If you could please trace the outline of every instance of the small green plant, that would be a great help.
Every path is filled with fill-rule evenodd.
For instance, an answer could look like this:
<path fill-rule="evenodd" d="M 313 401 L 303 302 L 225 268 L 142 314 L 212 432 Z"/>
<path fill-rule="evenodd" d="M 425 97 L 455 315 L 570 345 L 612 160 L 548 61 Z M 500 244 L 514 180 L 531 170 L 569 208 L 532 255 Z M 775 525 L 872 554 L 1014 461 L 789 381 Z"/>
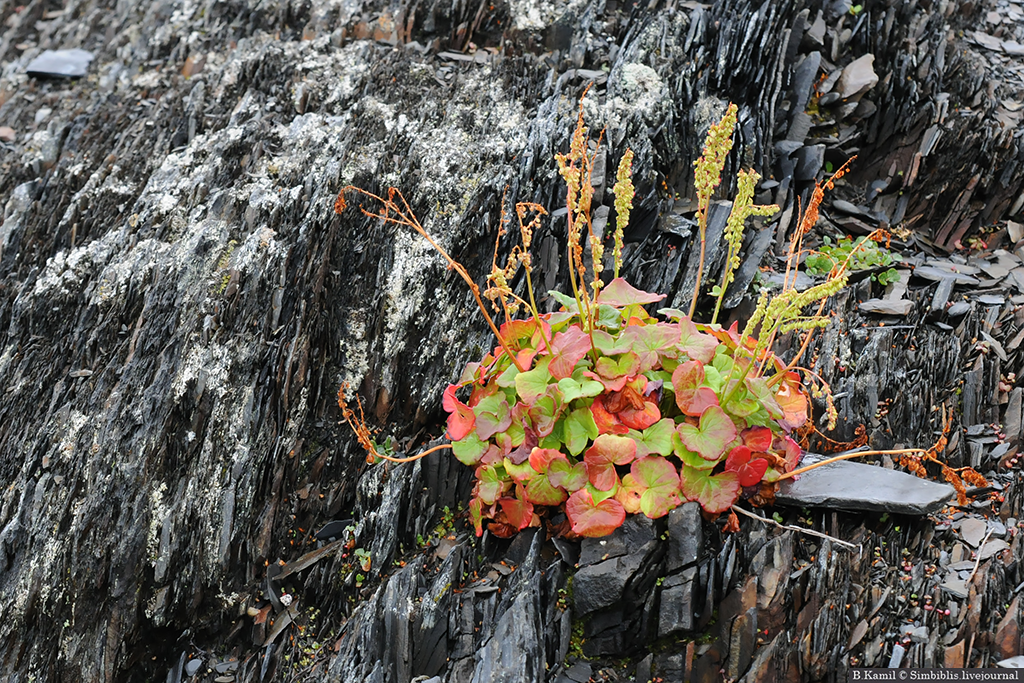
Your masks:
<path fill-rule="evenodd" d="M 354 187 L 343 188 L 334 207 L 339 213 L 346 208 L 346 191 L 372 199 L 380 208 L 360 210 L 367 216 L 413 229 L 428 241 L 469 286 L 498 344 L 481 359 L 467 364 L 459 380 L 445 389 L 442 402 L 451 443 L 408 458 L 385 458 L 400 463 L 446 446 L 477 475 L 468 511 L 478 536 L 487 528 L 502 538 L 534 525 L 553 508 L 563 508 L 577 536 L 605 536 L 621 525 L 628 512 L 659 518 L 685 501 L 697 501 L 711 515 L 727 511 L 740 496 L 770 498 L 777 482 L 796 473 L 801 450 L 790 434 L 808 422 L 809 401 L 801 377 L 811 377 L 811 393 L 824 397 L 831 429 L 837 416 L 826 384 L 798 364 L 813 331 L 830 323 L 822 313 L 825 300 L 846 285 L 846 262 L 829 268 L 827 280 L 799 293 L 791 284 L 803 237 L 817 221 L 819 204 L 845 166 L 824 184 L 818 183 L 791 241 L 784 288 L 771 297 L 765 288 L 743 329 L 716 324 L 723 298 L 737 267 L 747 217 L 773 215 L 779 207 L 752 204 L 758 173 L 740 171 L 738 189 L 725 230 L 727 256 L 721 283 L 710 291 L 715 303 L 709 324 L 693 321 L 701 287 L 695 289 L 688 312 L 662 307 L 657 318 L 647 310 L 665 296 L 636 289 L 620 276 L 623 231 L 628 222 L 633 194 L 630 150 L 622 154 L 613 190 L 617 216 L 612 246 L 611 281 L 605 284 L 604 245 L 591 229 L 590 214 L 594 190 L 591 180 L 595 158 L 581 107 L 568 151 L 554 157 L 565 184 L 571 292 L 549 292 L 562 310 L 541 314 L 532 287 L 531 241 L 547 210 L 534 203 L 515 204 L 520 239 L 501 268 L 494 259 L 483 295 L 469 274 L 428 235 L 399 191 L 391 187 L 385 198 Z M 737 108 L 731 104 L 722 120 L 710 129 L 703 153 L 695 163 L 700 254 L 697 283 L 701 282 L 708 210 L 732 144 Z M 341 390 L 338 404 L 373 462 L 380 455 L 363 420 L 348 408 Z M 777 334 L 805 332 L 802 348 L 788 364 L 771 352 Z M 525 269 L 525 293 L 516 295 L 510 284 L 520 268 Z M 589 276 L 584 263 L 584 240 L 589 245 L 592 268 Z M 486 310 L 482 298 L 489 299 L 501 324 Z M 497 240 L 507 233 L 504 210 Z"/>
<path fill-rule="evenodd" d="M 883 267 L 888 269 L 871 276 L 876 281 L 884 286 L 898 281 L 900 277 L 892 264 L 901 261 L 901 256 L 891 251 L 867 236 L 854 239 L 848 236 L 843 237 L 834 243 L 830 237 L 825 236 L 821 246 L 806 257 L 805 266 L 808 272 L 815 275 L 826 275 L 834 269 L 845 263 L 847 268 L 852 271 L 859 271 Z"/>

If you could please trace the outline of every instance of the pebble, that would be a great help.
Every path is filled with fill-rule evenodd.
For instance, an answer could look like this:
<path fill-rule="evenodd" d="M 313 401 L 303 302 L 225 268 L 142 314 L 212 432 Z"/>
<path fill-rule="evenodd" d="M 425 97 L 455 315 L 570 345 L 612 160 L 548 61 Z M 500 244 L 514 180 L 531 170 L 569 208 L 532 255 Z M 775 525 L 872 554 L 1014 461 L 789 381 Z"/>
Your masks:
<path fill-rule="evenodd" d="M 13 141 L 16 137 L 16 133 L 12 127 L 6 126 L 0 126 L 0 140 L 7 142 Z"/>

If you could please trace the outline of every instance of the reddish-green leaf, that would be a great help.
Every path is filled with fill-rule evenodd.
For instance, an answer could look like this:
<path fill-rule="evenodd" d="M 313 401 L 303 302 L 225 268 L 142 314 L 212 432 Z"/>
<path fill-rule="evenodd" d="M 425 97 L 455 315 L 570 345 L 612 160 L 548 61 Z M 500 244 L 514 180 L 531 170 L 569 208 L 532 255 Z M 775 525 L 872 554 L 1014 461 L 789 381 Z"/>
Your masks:
<path fill-rule="evenodd" d="M 755 399 L 766 411 L 770 418 L 777 420 L 785 418 L 785 413 L 777 401 L 773 392 L 768 386 L 766 378 L 760 377 L 748 377 L 746 380 L 746 386 Z"/>
<path fill-rule="evenodd" d="M 640 511 L 641 507 L 641 500 L 644 490 L 635 480 L 631 474 L 627 473 L 621 480 L 621 484 L 614 497 L 623 507 L 628 514 L 634 514 Z"/>
<path fill-rule="evenodd" d="M 526 498 L 526 494 L 522 485 L 517 484 L 516 489 L 517 497 L 513 498 L 509 497 L 503 497 L 498 501 L 506 517 L 509 521 L 517 530 L 521 530 L 529 525 L 533 516 L 533 505 Z"/>
<path fill-rule="evenodd" d="M 660 363 L 660 358 L 664 356 L 666 349 L 671 349 L 679 337 L 680 332 L 677 324 L 658 323 L 653 325 L 635 326 L 627 327 L 621 334 L 621 341 L 629 343 L 629 349 L 638 356 L 641 371 L 650 370 Z"/>
<path fill-rule="evenodd" d="M 470 519 L 474 526 L 475 530 L 475 535 L 478 537 L 482 536 L 482 514 L 483 502 L 479 497 L 475 496 L 470 500 L 469 509 Z"/>
<path fill-rule="evenodd" d="M 488 442 L 483 441 L 477 437 L 475 433 L 470 433 L 462 439 L 457 441 L 452 441 L 452 450 L 457 459 L 464 464 L 470 466 L 476 465 L 487 450 L 489 445 Z"/>
<path fill-rule="evenodd" d="M 699 331 L 694 323 L 688 318 L 681 318 L 679 322 L 680 331 L 679 348 L 690 358 L 705 363 L 710 363 L 714 357 L 719 343 L 715 338 Z"/>
<path fill-rule="evenodd" d="M 623 425 L 631 429 L 640 430 L 644 430 L 658 422 L 661 418 L 661 413 L 657 404 L 651 401 L 645 401 L 643 409 L 626 408 L 618 412 L 617 415 Z"/>
<path fill-rule="evenodd" d="M 680 434 L 678 428 L 673 432 L 672 441 L 674 454 L 681 460 L 684 465 L 697 469 L 711 469 L 715 467 L 719 461 L 715 460 L 706 460 L 698 453 L 692 451 L 685 446 L 680 438 Z"/>
<path fill-rule="evenodd" d="M 604 391 L 603 385 L 599 382 L 581 377 L 582 381 L 578 381 L 569 376 L 560 380 L 557 384 L 562 400 L 566 404 L 578 398 L 587 398 L 596 396 Z"/>
<path fill-rule="evenodd" d="M 630 350 L 630 342 L 622 338 L 617 338 L 604 330 L 597 329 L 593 331 L 594 343 L 594 347 L 604 356 L 613 356 L 625 353 Z"/>
<path fill-rule="evenodd" d="M 636 444 L 630 437 L 607 434 L 601 434 L 595 440 L 593 446 L 586 451 L 584 458 L 590 483 L 596 488 L 602 491 L 608 491 L 614 487 L 618 479 L 614 466 L 627 464 L 634 459 L 636 451 Z"/>
<path fill-rule="evenodd" d="M 494 434 L 506 431 L 512 423 L 511 411 L 504 394 L 499 392 L 491 395 L 479 401 L 473 409 L 476 416 L 476 432 L 480 439 L 485 440 L 490 439 Z"/>
<path fill-rule="evenodd" d="M 563 405 L 557 384 L 548 385 L 546 392 L 528 407 L 528 416 L 538 437 L 542 438 L 551 434 L 562 411 Z"/>
<path fill-rule="evenodd" d="M 687 500 L 699 502 L 706 511 L 713 514 L 721 513 L 728 509 L 737 499 L 741 490 L 736 472 L 724 472 L 713 476 L 710 470 L 699 470 L 684 466 L 681 475 L 680 490 Z"/>
<path fill-rule="evenodd" d="M 725 451 L 726 447 L 736 438 L 737 432 L 735 425 L 730 417 L 719 406 L 711 406 L 704 411 L 697 426 L 686 423 L 679 425 L 678 429 L 681 441 L 689 449 L 698 453 L 705 459 L 711 461 L 718 460 Z"/>
<path fill-rule="evenodd" d="M 680 481 L 675 468 L 669 461 L 661 457 L 646 457 L 633 461 L 630 474 L 642 491 L 640 506 L 644 514 L 651 518 L 660 518 L 679 505 L 680 501 L 677 494 Z"/>
<path fill-rule="evenodd" d="M 494 504 L 507 488 L 510 482 L 502 466 L 495 467 L 488 465 L 484 465 L 477 468 L 476 473 L 478 481 L 476 487 L 476 495 L 485 503 L 489 505 Z"/>
<path fill-rule="evenodd" d="M 718 406 L 719 402 L 718 397 L 712 389 L 703 385 L 705 378 L 704 365 L 698 360 L 689 360 L 679 365 L 672 374 L 672 383 L 677 405 L 683 413 L 691 416 L 700 417 L 709 406 Z"/>
<path fill-rule="evenodd" d="M 512 462 L 518 464 L 523 463 L 529 458 L 531 451 L 539 444 L 539 437 L 526 421 L 525 415 L 517 415 L 518 410 L 524 407 L 523 404 L 517 404 L 513 411 L 513 424 L 506 433 L 513 436 L 512 443 L 516 448 L 509 453 L 508 457 Z M 514 430 L 523 434 L 521 438 L 512 433 Z"/>
<path fill-rule="evenodd" d="M 571 492 L 583 488 L 587 482 L 587 472 L 585 463 L 581 462 L 572 465 L 565 456 L 551 460 L 549 464 L 547 474 L 549 483 L 553 486 L 562 488 Z"/>
<path fill-rule="evenodd" d="M 457 385 L 449 385 L 443 394 L 442 405 L 445 411 L 449 412 L 447 436 L 451 441 L 458 441 L 467 436 L 474 428 L 476 419 L 473 410 L 467 405 L 458 400 L 455 395 Z"/>
<path fill-rule="evenodd" d="M 612 498 L 595 503 L 588 489 L 582 488 L 571 495 L 565 505 L 566 513 L 576 534 L 587 537 L 598 537 L 607 535 L 611 533 L 622 524 L 625 518 L 625 511 L 622 505 L 616 500 Z"/>
<path fill-rule="evenodd" d="M 545 505 L 552 506 L 561 504 L 567 497 L 566 492 L 560 488 L 554 487 L 550 482 L 550 478 L 546 475 L 539 475 L 530 480 L 526 487 L 526 498 L 531 502 L 538 505 Z"/>
<path fill-rule="evenodd" d="M 506 457 L 503 461 L 503 467 L 510 477 L 517 483 L 525 483 L 537 476 L 537 473 L 528 461 L 520 464 L 515 463 Z"/>
<path fill-rule="evenodd" d="M 576 365 L 591 349 L 591 341 L 589 335 L 577 326 L 571 326 L 563 332 L 556 334 L 552 342 L 552 354 L 548 369 L 552 377 L 559 380 L 571 376 Z"/>
<path fill-rule="evenodd" d="M 618 307 L 623 307 L 633 304 L 645 304 L 658 302 L 665 298 L 665 295 L 646 292 L 633 288 L 624 278 L 615 278 L 601 291 L 597 298 L 597 303 L 610 305 Z"/>

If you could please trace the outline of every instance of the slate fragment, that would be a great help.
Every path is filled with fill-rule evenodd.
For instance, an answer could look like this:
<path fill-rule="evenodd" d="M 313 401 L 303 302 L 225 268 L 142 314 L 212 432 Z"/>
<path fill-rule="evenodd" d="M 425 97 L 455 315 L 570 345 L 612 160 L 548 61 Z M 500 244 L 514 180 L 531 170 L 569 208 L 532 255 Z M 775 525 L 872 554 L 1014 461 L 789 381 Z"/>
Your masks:
<path fill-rule="evenodd" d="M 93 53 L 78 48 L 66 50 L 46 50 L 30 62 L 26 68 L 27 75 L 38 78 L 79 78 L 86 75 L 88 67 L 93 58 Z"/>
<path fill-rule="evenodd" d="M 867 464 L 841 461 L 819 467 L 782 483 L 775 499 L 777 504 L 807 507 L 815 506 L 847 510 L 868 510 L 911 515 L 924 515 L 941 509 L 956 493 L 951 486 L 922 479 L 916 476 Z M 806 455 L 800 465 L 810 464 L 820 458 Z"/>

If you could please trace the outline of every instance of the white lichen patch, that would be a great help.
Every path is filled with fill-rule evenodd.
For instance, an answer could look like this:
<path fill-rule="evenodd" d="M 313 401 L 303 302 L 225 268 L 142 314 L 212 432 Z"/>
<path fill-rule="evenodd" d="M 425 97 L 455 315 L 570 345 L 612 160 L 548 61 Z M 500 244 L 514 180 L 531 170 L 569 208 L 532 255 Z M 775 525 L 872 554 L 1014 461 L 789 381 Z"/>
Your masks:
<path fill-rule="evenodd" d="M 522 31 L 531 30 L 542 30 L 550 25 L 565 13 L 575 11 L 584 4 L 581 0 L 571 0 L 567 2 L 563 0 L 509 0 L 509 8 L 513 24 L 516 30 Z"/>
<path fill-rule="evenodd" d="M 159 559 L 160 541 L 161 532 L 164 520 L 171 511 L 165 500 L 165 495 L 167 491 L 167 486 L 165 482 L 160 482 L 159 486 L 153 486 L 150 491 L 150 498 L 149 511 L 150 517 L 147 532 L 147 556 L 154 569 Z"/>
<path fill-rule="evenodd" d="M 655 70 L 647 65 L 639 63 L 627 63 L 612 73 L 609 85 L 609 96 L 604 106 L 599 106 L 594 98 L 588 97 L 584 106 L 588 122 L 595 127 L 599 125 L 612 129 L 622 128 L 630 118 L 638 116 L 648 125 L 658 124 L 668 112 L 669 105 L 667 86 Z"/>

